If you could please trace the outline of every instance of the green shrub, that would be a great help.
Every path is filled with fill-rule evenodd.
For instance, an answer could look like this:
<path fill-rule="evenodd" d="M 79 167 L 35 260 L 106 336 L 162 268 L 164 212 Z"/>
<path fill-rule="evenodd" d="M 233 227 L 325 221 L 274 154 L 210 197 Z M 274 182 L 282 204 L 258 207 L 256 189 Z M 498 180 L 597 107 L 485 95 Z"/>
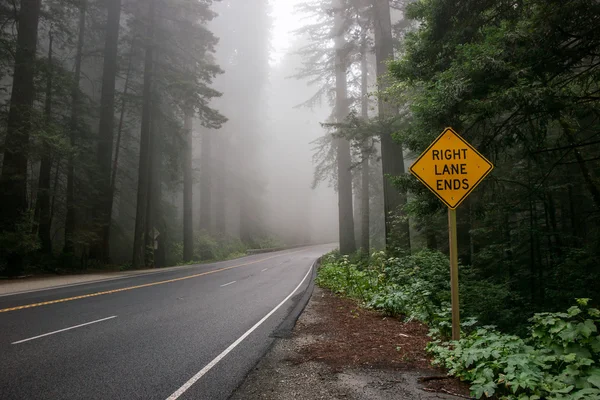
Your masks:
<path fill-rule="evenodd" d="M 329 254 L 324 257 L 316 281 L 318 285 L 325 287 L 338 294 L 357 299 L 365 303 L 370 302 L 375 295 L 382 290 L 382 275 L 375 270 L 361 267 L 356 264 L 351 262 L 349 256 L 339 257 L 335 254 Z"/>
<path fill-rule="evenodd" d="M 193 262 L 214 261 L 224 260 L 244 256 L 246 253 L 247 247 L 237 238 L 226 235 L 216 236 L 212 236 L 205 232 L 203 232 L 196 236 L 194 244 L 194 253 Z M 170 245 L 168 253 L 171 265 L 183 264 L 183 242 L 174 242 Z"/>
<path fill-rule="evenodd" d="M 203 232 L 196 236 L 194 250 L 194 259 L 199 261 L 212 260 L 216 259 L 219 251 L 219 244 L 217 240 L 205 232 Z"/>
<path fill-rule="evenodd" d="M 17 222 L 14 230 L 0 231 L 0 275 L 17 275 L 23 273 L 22 267 L 26 266 L 29 256 L 40 248 L 40 244 L 36 233 L 33 215 L 33 209 L 23 213 Z M 14 264 L 8 255 L 8 249 L 14 254 L 18 255 L 24 259 L 24 263 Z"/>
<path fill-rule="evenodd" d="M 505 399 L 557 399 L 600 399 L 600 336 L 597 331 L 600 320 L 600 311 L 587 305 L 588 299 L 580 299 L 577 306 L 572 307 L 565 313 L 540 313 L 531 318 L 530 335 L 525 340 L 513 335 L 502 334 L 492 327 L 479 328 L 459 341 L 442 343 L 439 339 L 429 344 L 428 349 L 434 356 L 434 363 L 449 369 L 449 373 L 472 383 L 471 389 L 474 396 L 478 398 L 485 396 L 489 397 L 495 394 Z"/>
<path fill-rule="evenodd" d="M 167 253 L 169 256 L 169 261 L 166 263 L 169 265 L 179 265 L 183 263 L 183 242 L 169 242 L 169 247 Z"/>
<path fill-rule="evenodd" d="M 428 250 L 424 250 L 417 253 L 400 258 L 396 257 L 386 258 L 383 252 L 373 254 L 372 262 L 378 270 L 383 271 L 386 283 L 383 290 L 376 294 L 368 305 L 373 308 L 381 310 L 391 315 L 404 315 L 410 319 L 416 319 L 428 323 L 432 323 L 440 318 L 440 310 L 446 307 L 449 300 L 449 265 L 447 257 L 440 253 Z"/>
<path fill-rule="evenodd" d="M 472 395 L 478 398 L 495 396 L 511 400 L 527 400 L 600 399 L 600 337 L 598 333 L 600 322 L 600 311 L 588 306 L 588 299 L 578 299 L 578 305 L 568 309 L 566 313 L 538 313 L 529 319 L 530 325 L 525 338 L 503 333 L 493 326 L 473 328 L 477 323 L 474 317 L 464 318 L 461 326 L 465 332 L 461 341 L 443 341 L 450 335 L 451 321 L 448 259 L 443 254 L 430 251 L 422 251 L 416 254 L 399 257 L 388 257 L 382 252 L 373 254 L 369 260 L 356 256 L 349 257 L 331 253 L 324 257 L 318 273 L 317 283 L 339 294 L 360 300 L 366 306 L 383 311 L 391 315 L 402 315 L 428 323 L 433 340 L 427 347 L 434 357 L 434 364 L 447 368 L 449 373 L 471 383 Z M 497 286 L 494 298 L 502 299 L 502 287 Z M 475 298 L 485 302 L 483 295 Z"/>
<path fill-rule="evenodd" d="M 200 261 L 221 260 L 245 254 L 247 248 L 240 239 L 228 235 L 212 236 L 205 232 L 201 232 L 196 238 L 194 252 L 194 259 Z"/>
<path fill-rule="evenodd" d="M 256 249 L 270 249 L 281 248 L 285 246 L 285 244 L 279 240 L 271 237 L 260 237 L 262 238 L 255 239 L 253 240 L 252 247 Z"/>

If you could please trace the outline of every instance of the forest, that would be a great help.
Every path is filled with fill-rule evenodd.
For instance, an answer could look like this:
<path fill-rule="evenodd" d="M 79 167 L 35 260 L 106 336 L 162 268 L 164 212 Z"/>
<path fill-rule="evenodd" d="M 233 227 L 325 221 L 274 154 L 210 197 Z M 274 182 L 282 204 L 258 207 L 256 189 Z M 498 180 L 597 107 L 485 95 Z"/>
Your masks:
<path fill-rule="evenodd" d="M 293 222 L 309 212 L 292 203 L 284 210 L 269 211 L 292 196 L 303 200 L 303 206 L 332 196 L 310 190 L 310 135 L 293 137 L 305 150 L 287 160 L 300 160 L 298 165 L 282 165 L 285 156 L 263 158 L 282 144 L 271 137 L 282 125 L 268 116 L 277 103 L 285 101 L 268 99 L 271 76 L 289 75 L 271 65 L 271 6 L 267 0 L 247 2 L 228 1 L 48 0 L 2 1 L 1 6 L 0 140 L 2 175 L 0 182 L 0 277 L 43 272 L 67 273 L 95 269 L 155 267 L 234 257 L 251 248 L 271 248 L 326 240 L 329 218 L 322 218 L 321 226 L 298 227 Z M 297 180 L 297 188 L 277 189 L 282 183 L 276 169 Z"/>
<path fill-rule="evenodd" d="M 297 77 L 310 77 L 319 89 L 309 103 L 329 95 L 333 113 L 323 125 L 330 132 L 320 140 L 314 179 L 333 181 L 339 200 L 340 254 L 351 255 L 358 249 L 369 256 L 370 238 L 377 249 L 385 246 L 388 256 L 401 256 L 425 248 L 448 253 L 446 208 L 423 184 L 406 172 L 414 160 L 449 125 L 496 165 L 494 171 L 458 209 L 459 257 L 466 305 L 482 319 L 512 330 L 536 311 L 560 310 L 572 304 L 575 298 L 597 298 L 600 275 L 597 260 L 600 250 L 599 92 L 598 34 L 592 27 L 600 16 L 599 5 L 594 1 L 413 1 L 356 1 L 313 1 L 297 7 L 314 21 L 301 29 L 311 39 L 300 51 L 306 62 Z M 386 243 L 377 235 L 384 230 Z M 329 37 L 330 45 L 324 48 L 322 44 Z M 385 224 L 378 222 L 383 211 Z"/>
<path fill-rule="evenodd" d="M 507 328 L 539 311 L 554 311 L 568 307 L 577 298 L 592 298 L 597 303 L 600 274 L 597 264 L 600 248 L 599 144 L 598 49 L 600 37 L 590 25 L 600 17 L 599 5 L 592 1 L 487 1 L 467 2 L 458 6 L 446 1 L 412 3 L 406 14 L 420 27 L 405 36 L 402 57 L 390 64 L 390 73 L 395 82 L 389 94 L 398 100 L 404 113 L 404 127 L 396 135 L 411 151 L 420 152 L 445 125 L 453 127 L 495 164 L 495 169 L 458 210 L 460 262 L 465 266 L 461 272 L 473 286 L 464 295 L 486 319 Z M 398 185 L 411 193 L 412 198 L 406 208 L 426 237 L 427 248 L 437 248 L 445 243 L 442 233 L 445 222 L 440 205 L 413 180 L 404 176 L 395 180 Z"/>
<path fill-rule="evenodd" d="M 0 267 L 8 276 L 31 269 L 70 271 L 120 264 L 133 268 L 160 266 L 231 256 L 252 248 L 311 242 L 308 226 L 284 238 L 266 226 L 275 203 L 285 213 L 286 194 L 306 198 L 309 187 L 301 178 L 279 179 L 283 199 L 269 200 L 263 194 L 269 184 L 264 159 L 270 125 L 277 126 L 276 136 L 289 140 L 296 136 L 313 148 L 312 185 L 333 187 L 337 196 L 339 249 L 342 255 L 384 249 L 392 256 L 424 248 L 448 252 L 445 207 L 407 171 L 412 162 L 445 127 L 451 126 L 495 164 L 495 170 L 458 209 L 459 256 L 463 278 L 472 286 L 464 296 L 487 319 L 505 327 L 527 319 L 532 312 L 560 309 L 580 297 L 595 297 L 600 280 L 597 258 L 600 251 L 600 151 L 598 109 L 598 33 L 592 28 L 600 14 L 595 1 L 448 1 L 313 0 L 295 3 L 294 14 L 301 20 L 278 70 L 271 68 L 272 4 L 264 0 L 253 2 L 93 0 L 23 0 L 19 6 L 5 1 L 0 9 L 2 17 L 2 149 Z M 280 102 L 285 94 L 266 89 L 269 81 L 295 82 L 302 98 L 290 107 L 303 108 L 316 121 L 297 134 L 286 120 L 288 111 L 262 105 Z M 300 217 L 316 213 L 323 199 L 311 206 L 295 205 Z M 290 170 L 305 168 L 291 162 Z"/>
<path fill-rule="evenodd" d="M 589 366 L 600 361 L 597 331 L 600 278 L 600 19 L 600 3 L 595 0 L 194 0 L 1 0 L 0 5 L 0 276 L 14 276 L 44 272 L 60 273 L 109 268 L 140 269 L 233 258 L 249 250 L 339 241 L 339 250 L 325 258 L 318 282 L 339 293 L 360 299 L 364 305 L 431 323 L 438 363 L 473 382 L 481 377 L 454 363 L 453 346 L 443 346 L 449 296 L 447 208 L 407 170 L 444 128 L 452 127 L 496 167 L 457 210 L 461 308 L 466 333 L 474 332 L 463 345 L 470 348 L 493 336 L 504 352 L 529 351 L 523 338 L 531 334 L 540 358 L 529 361 L 553 375 L 538 375 L 542 390 L 521 398 L 594 398 L 589 385 L 599 386 L 600 371 Z M 564 368 L 549 364 L 542 347 L 557 345 L 557 331 L 565 349 L 577 341 L 577 355 L 591 362 L 577 365 L 588 380 L 583 383 L 566 377 L 553 390 L 546 387 Z M 479 396 L 492 393 L 506 377 L 497 378 L 493 364 L 474 390 Z M 293 6 L 288 37 L 273 29 L 278 5 Z M 279 39 L 287 43 L 279 56 L 272 48 Z M 560 362 L 576 362 L 562 352 Z"/>
<path fill-rule="evenodd" d="M 334 25 L 336 66 L 347 72 L 336 74 L 335 120 L 328 124 L 337 140 L 337 185 L 340 198 L 340 250 L 325 257 L 316 282 L 336 293 L 359 300 L 362 305 L 397 317 L 428 323 L 432 340 L 428 348 L 436 364 L 471 384 L 471 395 L 477 398 L 497 396 L 506 399 L 596 399 L 600 394 L 600 346 L 599 329 L 600 247 L 600 62 L 600 35 L 595 26 L 600 19 L 600 6 L 597 1 L 495 0 L 424 0 L 416 1 L 338 2 L 331 17 Z M 453 128 L 495 165 L 494 170 L 457 209 L 462 340 L 449 342 L 451 314 L 447 207 L 406 169 L 448 126 Z M 344 236 L 350 229 L 350 206 L 343 215 L 342 205 L 351 203 L 349 177 L 341 177 L 344 170 L 361 168 L 381 160 L 384 180 L 385 250 L 372 252 L 364 236 Z M 377 112 L 353 100 L 368 98 L 368 90 L 360 92 L 352 86 L 354 77 L 369 76 L 369 63 L 361 69 L 361 49 L 374 47 L 375 60 Z M 369 186 L 353 185 L 366 195 Z M 359 217 L 365 218 L 367 209 L 361 207 Z M 349 141 L 350 157 L 342 142 Z M 360 183 L 370 175 L 362 173 Z"/>

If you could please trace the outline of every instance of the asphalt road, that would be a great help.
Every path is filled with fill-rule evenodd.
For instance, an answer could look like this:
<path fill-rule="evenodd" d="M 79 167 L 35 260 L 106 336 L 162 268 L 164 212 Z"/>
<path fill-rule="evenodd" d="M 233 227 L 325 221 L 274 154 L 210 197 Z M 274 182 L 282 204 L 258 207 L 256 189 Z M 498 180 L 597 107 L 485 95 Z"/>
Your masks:
<path fill-rule="evenodd" d="M 285 320 L 302 296 L 310 281 L 312 265 L 319 256 L 330 250 L 333 246 L 316 246 L 273 253 L 260 254 L 230 261 L 188 267 L 147 275 L 0 297 L 0 399 L 208 399 L 213 400 L 226 399 L 273 342 L 272 334 Z"/>

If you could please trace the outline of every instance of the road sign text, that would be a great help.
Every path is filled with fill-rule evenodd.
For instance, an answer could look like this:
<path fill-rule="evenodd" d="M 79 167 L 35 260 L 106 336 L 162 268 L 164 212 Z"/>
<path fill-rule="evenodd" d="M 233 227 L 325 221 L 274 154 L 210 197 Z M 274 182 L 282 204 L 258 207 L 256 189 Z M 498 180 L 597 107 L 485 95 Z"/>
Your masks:
<path fill-rule="evenodd" d="M 454 131 L 449 127 L 436 139 L 411 167 L 411 172 L 434 193 L 449 207 L 453 209 L 457 207 L 493 168 L 492 164 L 488 161 Z"/>

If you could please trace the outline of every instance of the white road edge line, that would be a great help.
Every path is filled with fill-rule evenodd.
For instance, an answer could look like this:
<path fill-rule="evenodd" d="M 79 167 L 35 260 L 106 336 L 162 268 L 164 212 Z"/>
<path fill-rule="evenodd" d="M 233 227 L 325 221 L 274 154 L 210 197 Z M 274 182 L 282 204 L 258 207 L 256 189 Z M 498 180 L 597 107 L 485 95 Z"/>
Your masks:
<path fill-rule="evenodd" d="M 109 317 L 93 321 L 78 325 L 51 332 L 18 341 L 11 343 L 13 345 L 22 343 L 26 342 L 47 336 L 55 334 L 74 329 L 85 326 L 112 319 L 118 317 L 116 316 L 112 316 L 110 317 Z"/>
<path fill-rule="evenodd" d="M 238 281 L 233 281 L 222 285 L 220 285 L 220 287 L 224 287 L 235 283 Z"/>
<path fill-rule="evenodd" d="M 261 325 L 284 304 L 292 297 L 305 281 L 312 271 L 312 264 L 308 271 L 302 280 L 294 290 L 281 302 L 259 321 L 208 364 L 176 391 L 172 395 L 167 398 L 167 400 L 176 400 L 190 388 L 195 383 L 208 372 L 225 357 L 247 337 Z"/>
<path fill-rule="evenodd" d="M 263 272 L 264 272 L 268 270 L 268 268 L 264 268 L 264 269 L 260 271 Z"/>

